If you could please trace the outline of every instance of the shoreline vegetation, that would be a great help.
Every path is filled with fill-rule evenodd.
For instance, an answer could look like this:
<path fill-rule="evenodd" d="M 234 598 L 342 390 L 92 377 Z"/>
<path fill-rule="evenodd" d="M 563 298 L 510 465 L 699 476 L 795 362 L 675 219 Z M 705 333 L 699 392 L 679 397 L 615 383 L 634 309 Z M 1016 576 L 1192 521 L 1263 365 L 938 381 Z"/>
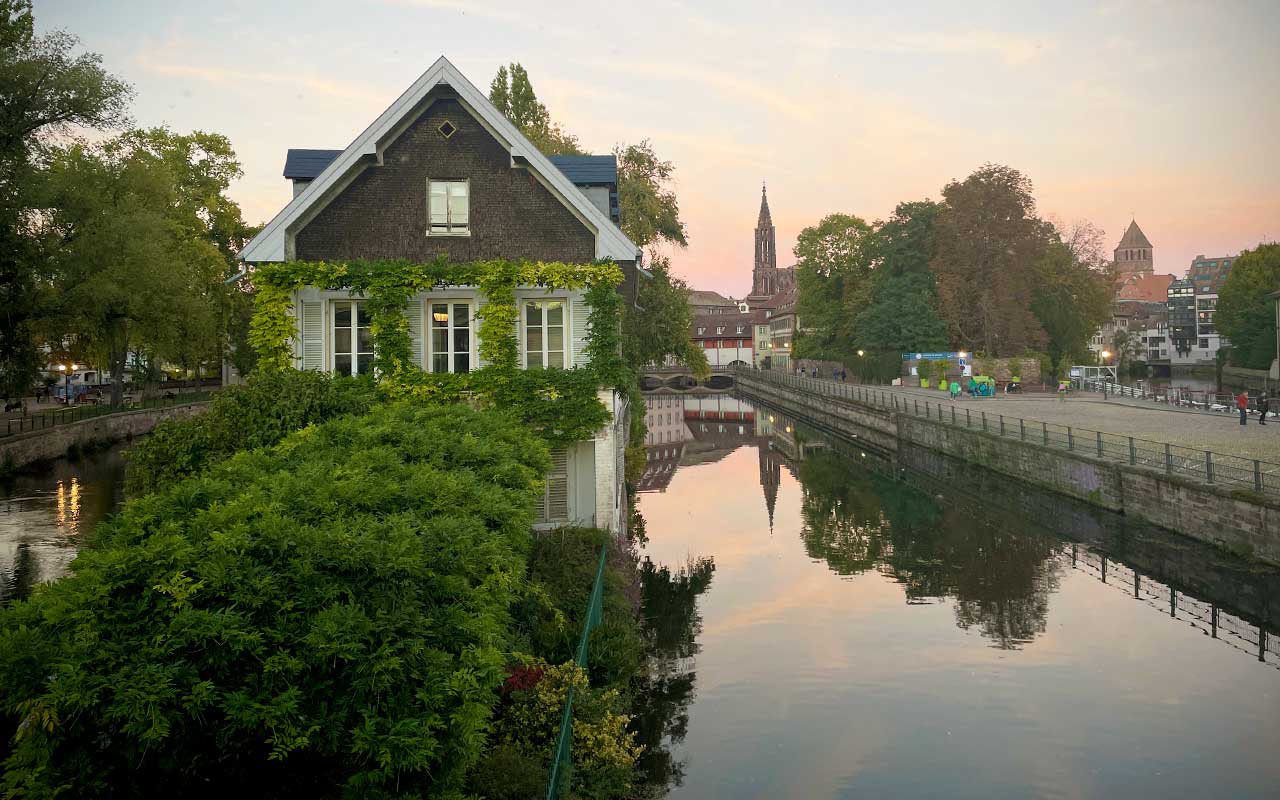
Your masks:
<path fill-rule="evenodd" d="M 549 460 L 547 443 L 502 409 L 380 400 L 372 382 L 286 370 L 262 373 L 221 395 L 206 415 L 163 424 L 129 453 L 128 502 L 75 561 L 69 576 L 0 611 L 0 702 L 6 743 L 3 790 L 14 796 L 107 797 L 125 785 L 147 794 L 200 787 L 198 795 L 238 790 L 269 797 L 523 797 L 542 791 L 568 685 L 576 688 L 571 796 L 589 798 L 649 797 L 654 762 L 669 764 L 648 695 L 654 636 L 642 610 L 655 568 L 634 554 L 644 523 L 634 511 L 632 539 L 582 527 L 532 534 L 535 504 Z M 594 633 L 586 672 L 571 663 L 600 548 L 609 542 L 602 623 Z"/>

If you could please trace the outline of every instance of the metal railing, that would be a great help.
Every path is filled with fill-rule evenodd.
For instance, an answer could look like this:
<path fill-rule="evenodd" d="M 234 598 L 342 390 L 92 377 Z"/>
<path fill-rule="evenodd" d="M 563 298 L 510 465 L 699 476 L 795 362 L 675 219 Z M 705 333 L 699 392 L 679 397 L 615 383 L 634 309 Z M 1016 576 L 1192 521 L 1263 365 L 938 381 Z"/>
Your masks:
<path fill-rule="evenodd" d="M 1187 389 L 1176 387 L 1152 387 L 1128 385 L 1107 381 L 1076 379 L 1073 383 L 1077 388 L 1164 405 L 1233 414 L 1237 413 L 1235 395 L 1231 393 Z M 1258 395 L 1250 395 L 1248 406 L 1249 414 L 1258 413 Z M 1272 403 L 1273 414 L 1277 407 L 1277 403 Z"/>
<path fill-rule="evenodd" d="M 163 395 L 115 409 L 107 405 L 85 404 L 50 408 L 32 413 L 0 419 L 0 438 L 52 428 L 93 418 L 145 409 L 156 409 L 207 401 L 212 397 L 212 391 L 197 391 L 176 394 L 171 397 Z"/>
<path fill-rule="evenodd" d="M 828 398 L 858 403 L 885 410 L 1055 449 L 1064 450 L 1099 459 L 1146 468 L 1207 483 L 1247 490 L 1274 497 L 1280 497 L 1280 463 L 1271 462 L 1077 427 L 1000 414 L 967 404 L 933 401 L 875 386 L 839 382 L 774 373 L 754 372 L 752 376 L 764 382 L 788 386 Z"/>
<path fill-rule="evenodd" d="M 553 753 L 545 796 L 546 800 L 556 800 L 563 795 L 567 795 L 571 779 L 572 767 L 571 752 L 573 716 L 574 687 L 571 682 L 567 691 L 560 728 Z M 591 632 L 602 623 L 603 615 L 603 583 L 608 545 L 607 540 L 601 548 L 594 584 L 591 592 L 575 657 L 575 664 L 585 671 L 588 662 L 589 640 Z"/>

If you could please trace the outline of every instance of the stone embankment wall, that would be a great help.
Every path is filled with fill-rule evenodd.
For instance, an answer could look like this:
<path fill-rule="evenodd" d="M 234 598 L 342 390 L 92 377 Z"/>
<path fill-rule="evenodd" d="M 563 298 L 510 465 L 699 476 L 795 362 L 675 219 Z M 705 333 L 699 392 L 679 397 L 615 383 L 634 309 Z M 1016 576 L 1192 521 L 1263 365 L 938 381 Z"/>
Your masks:
<path fill-rule="evenodd" d="M 818 396 L 739 372 L 739 387 L 746 393 L 821 421 L 825 426 L 845 435 L 859 437 L 881 450 L 899 455 L 906 465 L 921 459 L 910 454 L 908 445 L 938 452 L 1041 488 L 1083 500 L 1098 507 L 1130 515 L 1196 539 L 1246 553 L 1273 563 L 1280 563 L 1280 502 L 1254 494 L 1203 483 L 1147 469 L 1093 458 L 1078 452 L 1067 452 L 948 424 L 867 406 L 855 401 Z"/>
<path fill-rule="evenodd" d="M 108 443 L 150 432 L 160 422 L 171 419 L 184 419 L 204 412 L 209 406 L 208 401 L 152 409 L 143 409 L 110 414 L 7 437 L 0 440 L 0 467 L 6 469 L 20 469 L 36 463 L 61 457 L 74 447 L 85 448 Z"/>

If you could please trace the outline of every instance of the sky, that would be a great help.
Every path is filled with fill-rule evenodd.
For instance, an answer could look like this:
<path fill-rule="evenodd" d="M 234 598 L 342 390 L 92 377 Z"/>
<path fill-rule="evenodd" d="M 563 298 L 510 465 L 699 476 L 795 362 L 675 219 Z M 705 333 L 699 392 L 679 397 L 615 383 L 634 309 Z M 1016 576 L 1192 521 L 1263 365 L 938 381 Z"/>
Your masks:
<path fill-rule="evenodd" d="M 1105 231 L 1110 250 L 1134 217 L 1154 245 L 1155 271 L 1182 275 L 1196 254 L 1224 255 L 1280 238 L 1280 18 L 1274 0 L 1247 2 L 954 3 L 950 2 L 734 2 L 552 3 L 475 0 L 389 0 L 350 2 L 35 0 L 37 28 L 69 30 L 135 88 L 135 124 L 220 132 L 229 137 L 245 169 L 231 190 L 249 222 L 268 221 L 292 195 L 281 172 L 288 147 L 343 148 L 442 54 L 484 90 L 500 64 L 520 61 L 552 116 L 594 153 L 647 138 L 676 167 L 675 186 L 690 246 L 671 252 L 674 269 L 694 287 L 741 297 L 749 291 L 761 184 L 767 182 L 780 266 L 789 265 L 797 232 L 832 212 L 884 220 L 899 202 L 940 197 L 942 187 L 991 161 L 1018 168 L 1033 181 L 1040 214 L 1067 223 L 1086 219 Z"/>

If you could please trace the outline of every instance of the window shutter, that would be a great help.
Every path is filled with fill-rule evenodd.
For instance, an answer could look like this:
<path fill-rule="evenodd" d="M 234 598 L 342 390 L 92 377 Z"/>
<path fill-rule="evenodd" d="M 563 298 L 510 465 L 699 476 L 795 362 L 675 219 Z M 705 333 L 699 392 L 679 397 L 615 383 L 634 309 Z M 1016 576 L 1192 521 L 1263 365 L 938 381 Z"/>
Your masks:
<path fill-rule="evenodd" d="M 419 298 L 414 297 L 406 308 L 406 314 L 408 321 L 411 340 L 411 357 L 414 365 L 420 369 L 424 368 L 425 364 L 424 355 L 423 312 L 423 305 Z"/>
<path fill-rule="evenodd" d="M 319 301 L 303 301 L 301 305 L 302 329 L 302 369 L 307 370 L 323 370 L 324 364 L 324 344 L 323 303 Z"/>
<path fill-rule="evenodd" d="M 539 522 L 549 523 L 568 522 L 568 452 L 566 448 L 559 448 L 551 451 L 552 468 L 545 478 L 545 488 L 537 510 L 537 518 Z"/>
<path fill-rule="evenodd" d="M 585 350 L 588 339 L 588 328 L 589 308 L 582 294 L 577 294 L 572 298 L 570 320 L 572 340 L 572 366 L 587 366 L 587 357 Z"/>
<path fill-rule="evenodd" d="M 480 326 L 484 308 L 486 304 L 485 300 L 481 298 L 477 298 L 473 314 L 473 332 L 476 342 L 476 350 L 477 354 L 476 363 L 477 368 L 490 365 L 488 361 L 479 356 L 479 347 L 481 343 L 480 336 Z"/>

